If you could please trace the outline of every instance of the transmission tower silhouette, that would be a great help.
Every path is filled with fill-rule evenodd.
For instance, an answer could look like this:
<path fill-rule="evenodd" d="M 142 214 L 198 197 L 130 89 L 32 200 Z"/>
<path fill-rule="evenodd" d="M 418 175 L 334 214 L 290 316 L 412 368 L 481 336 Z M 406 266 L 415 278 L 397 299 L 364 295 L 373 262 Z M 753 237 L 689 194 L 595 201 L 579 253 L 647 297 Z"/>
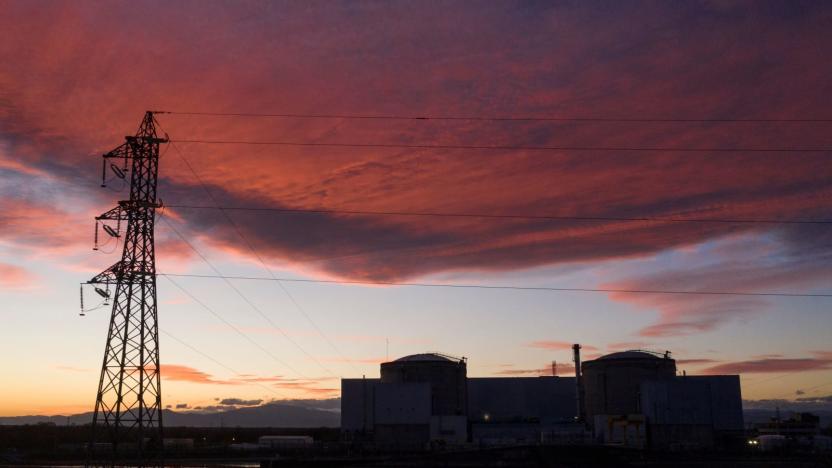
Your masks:
<path fill-rule="evenodd" d="M 89 452 L 91 461 L 107 452 L 113 461 L 130 459 L 138 466 L 161 465 L 163 433 L 161 396 L 154 233 L 155 210 L 161 206 L 157 199 L 159 148 L 168 139 L 158 137 L 153 113 L 147 111 L 135 136 L 127 136 L 121 146 L 103 155 L 102 174 L 102 187 L 106 186 L 109 172 L 118 179 L 129 180 L 130 197 L 96 218 L 95 236 L 97 249 L 100 223 L 107 235 L 124 244 L 121 260 L 88 281 L 106 301 L 112 299 L 112 310 L 96 401 Z M 112 444 L 106 452 L 98 441 Z M 123 235 L 120 229 L 124 221 L 127 225 Z M 110 287 L 115 287 L 111 298 Z"/>

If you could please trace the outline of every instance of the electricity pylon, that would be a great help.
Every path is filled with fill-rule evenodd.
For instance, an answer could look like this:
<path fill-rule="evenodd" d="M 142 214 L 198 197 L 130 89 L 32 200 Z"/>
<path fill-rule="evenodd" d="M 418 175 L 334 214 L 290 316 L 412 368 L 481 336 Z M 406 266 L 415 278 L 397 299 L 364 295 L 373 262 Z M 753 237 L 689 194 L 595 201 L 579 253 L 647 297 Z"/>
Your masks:
<path fill-rule="evenodd" d="M 157 199 L 159 145 L 168 141 L 157 136 L 153 114 L 147 111 L 136 135 L 125 137 L 125 143 L 103 156 L 102 186 L 106 186 L 108 171 L 121 179 L 130 179 L 130 200 L 119 201 L 118 206 L 96 217 L 96 243 L 98 238 L 98 224 L 103 223 L 106 234 L 123 242 L 123 251 L 121 260 L 90 280 L 88 284 L 104 286 L 107 290 L 97 287 L 95 291 L 109 299 L 110 285 L 114 286 L 113 304 L 92 425 L 90 452 L 91 461 L 96 458 L 96 442 L 110 443 L 111 465 L 127 459 L 140 466 L 161 465 L 162 441 L 162 415 L 154 242 L 155 210 L 161 206 Z M 126 221 L 126 231 L 121 233 L 121 223 Z"/>

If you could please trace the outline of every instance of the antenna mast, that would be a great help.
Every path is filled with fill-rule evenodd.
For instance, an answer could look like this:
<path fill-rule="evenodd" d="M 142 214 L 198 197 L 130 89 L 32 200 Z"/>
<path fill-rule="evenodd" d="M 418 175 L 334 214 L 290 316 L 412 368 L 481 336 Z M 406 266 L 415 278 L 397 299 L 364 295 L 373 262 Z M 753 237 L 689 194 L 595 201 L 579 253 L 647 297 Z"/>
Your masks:
<path fill-rule="evenodd" d="M 106 186 L 108 168 L 118 179 L 130 179 L 130 199 L 119 201 L 118 206 L 96 217 L 96 225 L 104 224 L 107 235 L 124 242 L 121 260 L 90 280 L 88 284 L 97 285 L 114 286 L 113 305 L 97 394 L 90 446 L 90 457 L 95 457 L 96 441 L 109 443 L 112 460 L 133 458 L 139 466 L 162 465 L 162 415 L 154 242 L 155 210 L 161 206 L 157 199 L 159 145 L 169 140 L 158 137 L 152 112 L 146 112 L 136 136 L 125 136 L 125 143 L 103 156 L 102 186 Z M 121 233 L 122 222 L 126 222 L 126 231 Z"/>

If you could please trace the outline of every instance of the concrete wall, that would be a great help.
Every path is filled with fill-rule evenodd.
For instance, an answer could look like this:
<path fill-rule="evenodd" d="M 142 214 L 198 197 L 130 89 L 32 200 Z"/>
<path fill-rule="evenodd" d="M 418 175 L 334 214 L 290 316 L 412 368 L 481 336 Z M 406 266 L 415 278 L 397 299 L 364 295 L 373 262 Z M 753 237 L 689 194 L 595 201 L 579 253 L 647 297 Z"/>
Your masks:
<path fill-rule="evenodd" d="M 375 386 L 374 419 L 376 424 L 430 424 L 431 416 L 431 386 L 427 383 L 386 383 Z"/>
<path fill-rule="evenodd" d="M 740 375 L 714 375 L 712 376 L 701 376 L 685 377 L 683 378 L 698 380 L 705 380 L 709 382 L 712 399 L 713 425 L 716 431 L 743 431 L 745 426 L 744 422 L 740 379 Z"/>
<path fill-rule="evenodd" d="M 648 433 L 651 448 L 674 449 L 712 448 L 718 443 L 721 435 L 742 434 L 744 426 L 739 376 L 684 376 L 664 381 L 646 382 L 641 385 L 641 405 L 649 426 Z"/>
<path fill-rule="evenodd" d="M 431 416 L 431 386 L 426 383 L 416 383 L 404 384 L 388 383 L 382 384 L 379 379 L 341 379 L 341 431 L 348 440 L 372 440 L 383 447 L 391 449 L 420 449 L 430 440 Z"/>
<path fill-rule="evenodd" d="M 641 386 L 641 404 L 642 412 L 652 425 L 706 425 L 711 426 L 713 421 L 712 400 L 710 385 L 707 381 L 686 378 L 667 381 L 644 382 Z"/>
<path fill-rule="evenodd" d="M 468 437 L 468 421 L 466 416 L 439 416 L 430 416 L 430 437 L 431 441 L 442 441 L 454 444 L 461 444 L 466 442 Z"/>
<path fill-rule="evenodd" d="M 468 378 L 468 415 L 471 422 L 509 422 L 534 421 L 546 423 L 574 419 L 576 411 L 576 389 L 574 377 L 522 377 L 518 378 Z"/>
<path fill-rule="evenodd" d="M 387 449 L 405 449 L 409 450 L 425 448 L 430 438 L 430 424 L 378 424 L 375 426 L 374 439 L 375 443 L 380 447 Z"/>
<path fill-rule="evenodd" d="M 724 376 L 686 376 L 664 381 L 646 382 L 641 385 L 641 401 L 642 411 L 647 417 L 650 424 L 709 425 L 716 431 L 742 431 L 744 427 L 742 408 L 742 401 L 739 376 L 734 375 Z"/>
<path fill-rule="evenodd" d="M 341 379 L 341 430 L 349 432 L 357 432 L 361 431 L 372 432 L 374 424 L 374 389 L 380 383 L 380 379 Z"/>
<path fill-rule="evenodd" d="M 584 396 L 587 421 L 592 425 L 595 420 L 594 415 L 619 415 L 640 413 L 639 400 L 640 385 L 644 382 L 667 380 L 673 379 L 675 375 L 675 361 L 671 359 L 659 358 L 623 358 L 607 359 L 603 357 L 592 361 L 585 361 L 582 365 Z"/>
<path fill-rule="evenodd" d="M 380 371 L 382 384 L 415 383 L 430 383 L 432 389 L 431 396 L 431 409 L 433 415 L 464 415 L 467 408 L 467 389 L 466 384 L 467 370 L 465 362 L 441 361 L 398 361 L 382 363 Z"/>

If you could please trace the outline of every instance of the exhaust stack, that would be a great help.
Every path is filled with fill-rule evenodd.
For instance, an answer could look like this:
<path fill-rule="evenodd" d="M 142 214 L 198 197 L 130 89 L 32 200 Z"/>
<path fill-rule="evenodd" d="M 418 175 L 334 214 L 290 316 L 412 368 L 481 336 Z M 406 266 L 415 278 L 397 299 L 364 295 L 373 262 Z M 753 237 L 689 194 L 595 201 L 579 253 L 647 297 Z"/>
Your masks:
<path fill-rule="evenodd" d="M 576 387 L 576 421 L 583 421 L 584 419 L 583 385 L 582 381 L 581 364 L 581 358 L 580 353 L 581 345 L 576 343 L 572 346 L 573 352 L 573 359 L 575 367 Z"/>

